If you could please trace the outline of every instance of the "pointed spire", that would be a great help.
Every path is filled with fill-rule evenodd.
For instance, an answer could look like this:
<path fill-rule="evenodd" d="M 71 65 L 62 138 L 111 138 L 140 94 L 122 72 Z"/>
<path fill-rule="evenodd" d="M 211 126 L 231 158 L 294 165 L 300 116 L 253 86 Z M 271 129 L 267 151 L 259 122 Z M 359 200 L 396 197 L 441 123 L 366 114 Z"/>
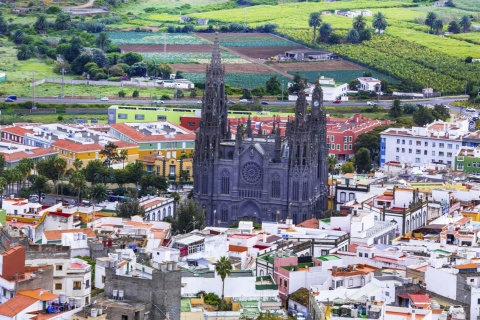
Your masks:
<path fill-rule="evenodd" d="M 221 66 L 221 52 L 219 43 L 219 39 L 218 32 L 216 32 L 215 35 L 213 46 L 213 48 L 211 60 L 211 66 Z"/>
<path fill-rule="evenodd" d="M 247 122 L 246 127 L 246 133 L 248 138 L 251 138 L 252 137 L 252 133 L 251 122 L 250 115 L 249 113 Z"/>

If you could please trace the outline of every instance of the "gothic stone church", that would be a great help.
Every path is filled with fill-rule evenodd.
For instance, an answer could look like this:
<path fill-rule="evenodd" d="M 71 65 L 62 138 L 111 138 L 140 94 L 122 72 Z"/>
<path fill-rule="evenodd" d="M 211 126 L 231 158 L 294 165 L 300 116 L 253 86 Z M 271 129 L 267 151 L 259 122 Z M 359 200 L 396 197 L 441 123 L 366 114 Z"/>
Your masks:
<path fill-rule="evenodd" d="M 268 135 L 253 132 L 249 118 L 245 129 L 238 125 L 235 136 L 231 134 L 230 125 L 227 121 L 227 97 L 225 91 L 225 69 L 221 62 L 218 35 L 214 42 L 211 64 L 206 67 L 205 91 L 202 103 L 201 121 L 196 133 L 194 160 L 194 199 L 206 208 L 206 225 L 225 226 L 235 221 L 245 219 L 257 221 L 280 221 L 290 217 L 295 224 L 315 216 L 319 217 L 327 208 L 328 187 L 326 135 L 326 116 L 323 107 L 323 95 L 320 87 L 317 83 L 312 96 L 312 103 L 309 109 L 303 90 L 299 92 L 296 104 L 294 120 L 289 119 L 284 137 L 281 136 L 281 130 L 278 124 Z"/>

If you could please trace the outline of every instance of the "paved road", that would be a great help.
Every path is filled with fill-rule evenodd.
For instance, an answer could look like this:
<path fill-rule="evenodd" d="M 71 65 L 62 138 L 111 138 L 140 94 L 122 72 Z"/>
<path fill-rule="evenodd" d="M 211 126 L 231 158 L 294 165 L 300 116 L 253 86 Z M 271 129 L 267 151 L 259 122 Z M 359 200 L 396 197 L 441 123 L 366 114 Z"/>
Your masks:
<path fill-rule="evenodd" d="M 113 99 L 108 101 L 101 101 L 98 99 L 71 99 L 67 98 L 36 98 L 35 101 L 40 103 L 63 104 L 68 104 L 72 103 L 79 104 L 103 104 L 107 105 L 122 104 L 126 104 L 137 105 L 142 104 L 144 105 L 151 104 L 152 100 L 127 99 L 117 100 Z M 441 98 L 437 98 L 421 100 L 401 100 L 405 103 L 438 104 L 442 104 L 449 105 L 451 102 L 459 100 L 467 100 L 466 96 L 461 96 L 453 98 L 451 97 Z M 178 100 L 176 101 L 166 101 L 166 104 L 171 105 L 190 105 L 201 106 L 197 101 L 185 100 Z M 325 105 L 332 106 L 366 106 L 366 102 L 343 102 L 339 104 L 334 104 L 331 102 L 325 102 Z M 278 101 L 272 102 L 268 101 L 269 105 L 280 106 L 288 106 L 295 105 L 295 102 L 291 101 L 283 101 L 285 102 Z M 393 101 L 385 100 L 379 100 L 378 105 L 383 107 L 387 107 L 391 105 Z M 31 101 L 31 98 L 18 98 L 17 102 Z M 13 106 L 16 103 L 12 103 Z"/>

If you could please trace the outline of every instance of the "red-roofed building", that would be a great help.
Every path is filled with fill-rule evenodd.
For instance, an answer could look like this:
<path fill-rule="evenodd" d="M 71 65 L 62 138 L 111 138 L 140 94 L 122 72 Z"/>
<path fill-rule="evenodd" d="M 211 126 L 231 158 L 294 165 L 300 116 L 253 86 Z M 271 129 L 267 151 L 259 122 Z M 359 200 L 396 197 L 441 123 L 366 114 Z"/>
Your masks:
<path fill-rule="evenodd" d="M 17 142 L 14 144 L 10 142 L 6 142 L 2 140 L 4 142 L 0 142 L 0 152 L 4 155 L 6 162 L 6 168 L 15 168 L 19 164 L 22 159 L 27 158 L 34 160 L 34 164 L 43 159 L 50 156 L 55 156 L 59 153 L 55 150 L 45 148 L 37 147 L 33 147 L 20 144 Z M 8 129 L 16 129 L 25 130 L 18 127 L 12 127 Z"/>
<path fill-rule="evenodd" d="M 166 121 L 164 122 L 140 123 L 119 123 L 110 125 L 110 134 L 121 140 L 139 145 L 139 157 L 141 158 L 147 155 L 155 154 L 162 155 L 168 158 L 178 159 L 182 157 L 183 150 L 188 155 L 193 152 L 194 146 L 195 134 L 191 131 L 178 125 Z"/>
<path fill-rule="evenodd" d="M 19 144 L 24 144 L 25 142 L 25 136 L 27 133 L 34 134 L 33 130 L 31 130 L 16 126 L 9 126 L 11 127 L 7 127 L 1 128 L 1 141 L 4 142 L 9 142 Z"/>

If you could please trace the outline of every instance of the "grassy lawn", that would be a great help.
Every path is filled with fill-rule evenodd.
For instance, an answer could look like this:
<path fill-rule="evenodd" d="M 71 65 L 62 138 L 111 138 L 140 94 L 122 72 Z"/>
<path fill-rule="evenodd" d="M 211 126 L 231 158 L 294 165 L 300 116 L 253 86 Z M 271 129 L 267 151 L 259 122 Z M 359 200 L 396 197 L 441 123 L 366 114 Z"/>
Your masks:
<path fill-rule="evenodd" d="M 76 119 L 86 119 L 91 120 L 93 119 L 98 120 L 99 123 L 107 123 L 107 115 L 91 114 L 74 115 L 56 114 L 48 114 L 44 115 L 35 115 L 15 116 L 11 116 L 11 120 L 14 122 L 21 122 L 44 123 L 56 123 L 60 122 L 57 117 L 61 116 L 65 122 L 72 123 L 76 123 Z"/>
<path fill-rule="evenodd" d="M 201 6 L 217 4 L 227 2 L 227 0 L 166 0 L 155 0 L 141 1 L 137 0 L 135 1 L 131 1 L 118 8 L 114 10 L 120 14 L 131 13 L 136 15 L 141 14 L 145 14 L 144 9 L 151 7 L 158 8 L 164 8 L 171 9 L 179 7 L 185 4 L 189 4 L 193 7 L 197 7 Z M 178 21 L 178 18 L 175 20 Z"/>
<path fill-rule="evenodd" d="M 75 85 L 73 85 L 73 95 L 76 96 L 101 98 L 105 96 L 110 97 L 118 97 L 118 92 L 122 90 L 126 93 L 126 98 L 131 97 L 134 90 L 139 90 L 139 97 L 150 98 L 150 89 L 142 88 L 108 86 Z M 45 83 L 35 87 L 35 97 L 57 97 L 61 95 L 61 84 L 51 83 Z M 11 83 L 7 82 L 0 85 L 0 91 L 2 88 L 8 88 L 8 94 L 14 94 L 20 97 L 32 97 L 32 91 L 30 87 L 27 83 L 21 86 L 14 85 Z M 175 91 L 171 89 L 155 89 L 157 88 L 151 90 L 151 96 L 160 98 L 163 95 L 168 95 L 169 97 L 173 97 Z M 72 86 L 66 79 L 64 89 L 64 94 L 67 98 L 72 96 Z"/>

